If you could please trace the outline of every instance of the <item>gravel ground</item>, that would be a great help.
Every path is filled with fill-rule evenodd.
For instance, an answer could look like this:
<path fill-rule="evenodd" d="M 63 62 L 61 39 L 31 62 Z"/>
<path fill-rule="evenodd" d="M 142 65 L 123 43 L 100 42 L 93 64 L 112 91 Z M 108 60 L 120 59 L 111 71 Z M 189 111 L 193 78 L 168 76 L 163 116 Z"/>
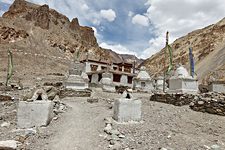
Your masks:
<path fill-rule="evenodd" d="M 221 150 L 225 149 L 225 117 L 192 111 L 188 106 L 179 107 L 162 103 L 153 102 L 149 101 L 149 94 L 143 93 L 135 93 L 132 95 L 142 100 L 142 110 L 143 118 L 140 123 L 123 124 L 119 124 L 114 121 L 112 126 L 126 137 L 117 141 L 118 149 L 155 150 L 165 148 L 168 150 L 205 150 L 210 149 L 211 146 L 219 146 Z M 44 128 L 37 128 L 37 134 L 33 136 L 29 136 L 26 141 L 26 149 L 37 150 L 100 150 L 108 149 L 110 144 L 107 138 L 107 134 L 103 131 L 105 126 L 104 119 L 106 117 L 111 117 L 113 112 L 111 102 L 116 98 L 118 98 L 122 95 L 111 93 L 104 93 L 99 90 L 95 90 L 91 96 L 99 99 L 98 103 L 88 103 L 86 98 L 67 98 L 62 100 L 70 108 L 64 113 L 59 115 L 58 119 L 52 121 L 48 127 Z M 0 123 L 7 121 L 11 123 L 10 127 L 5 129 L 5 128 L 0 127 L 0 140 L 15 139 L 11 131 L 15 129 L 15 110 L 16 106 L 15 103 L 9 103 L 10 106 L 6 106 L 2 101 L 0 110 L 1 118 Z M 10 118 L 4 117 L 7 111 Z"/>

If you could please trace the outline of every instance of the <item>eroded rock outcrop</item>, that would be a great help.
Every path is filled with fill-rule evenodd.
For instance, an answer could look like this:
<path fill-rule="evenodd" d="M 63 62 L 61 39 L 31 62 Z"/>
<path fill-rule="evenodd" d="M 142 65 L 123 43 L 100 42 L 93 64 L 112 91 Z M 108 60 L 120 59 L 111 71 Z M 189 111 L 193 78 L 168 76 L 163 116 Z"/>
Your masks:
<path fill-rule="evenodd" d="M 29 35 L 26 31 L 22 30 L 15 30 L 14 28 L 2 26 L 0 24 L 0 44 L 2 43 L 6 43 L 13 42 L 17 41 L 21 39 L 27 38 Z"/>
<path fill-rule="evenodd" d="M 49 7 L 48 5 L 44 5 L 39 7 L 38 8 L 33 10 L 31 13 L 29 11 L 28 14 L 26 16 L 26 20 L 30 21 L 34 21 L 35 22 L 35 26 L 38 26 L 42 28 L 43 29 L 49 29 L 49 16 L 50 18 L 49 11 Z"/>

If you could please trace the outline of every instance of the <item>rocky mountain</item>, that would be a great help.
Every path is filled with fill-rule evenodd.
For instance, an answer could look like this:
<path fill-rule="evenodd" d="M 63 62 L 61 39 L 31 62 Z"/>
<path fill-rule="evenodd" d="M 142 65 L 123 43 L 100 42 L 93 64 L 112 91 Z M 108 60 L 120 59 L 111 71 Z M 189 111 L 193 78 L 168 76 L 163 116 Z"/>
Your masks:
<path fill-rule="evenodd" d="M 174 65 L 178 64 L 182 64 L 189 68 L 189 51 L 188 49 L 190 46 L 193 47 L 193 51 L 195 63 L 196 73 L 198 77 L 200 82 L 210 81 L 216 79 L 225 79 L 225 18 L 217 23 L 204 28 L 192 32 L 176 40 L 171 44 L 173 51 L 173 63 Z M 153 75 L 162 75 L 163 73 L 165 60 L 164 49 L 162 50 L 143 62 L 143 63 Z M 169 59 L 166 59 L 167 67 L 169 63 Z M 167 56 L 168 58 L 168 53 Z"/>
<path fill-rule="evenodd" d="M 71 21 L 65 16 L 52 9 L 50 9 L 48 5 L 39 6 L 22 0 L 15 0 L 7 12 L 6 11 L 0 19 L 0 80 L 4 80 L 6 75 L 7 63 L 7 49 L 11 50 L 13 54 L 14 64 L 14 80 L 24 79 L 32 81 L 37 77 L 45 76 L 49 74 L 65 74 L 71 61 L 73 60 L 75 53 L 79 51 L 81 59 L 85 57 L 85 53 L 88 52 L 91 59 L 107 61 L 110 56 L 113 62 L 121 62 L 124 60 L 122 56 L 110 50 L 99 47 L 92 28 L 80 25 L 77 18 L 72 19 Z"/>

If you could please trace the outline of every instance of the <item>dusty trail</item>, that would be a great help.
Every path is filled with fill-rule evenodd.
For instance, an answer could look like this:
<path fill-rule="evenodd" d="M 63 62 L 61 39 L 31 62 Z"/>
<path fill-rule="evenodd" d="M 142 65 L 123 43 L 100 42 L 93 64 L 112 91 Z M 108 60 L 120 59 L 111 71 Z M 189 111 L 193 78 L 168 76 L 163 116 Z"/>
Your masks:
<path fill-rule="evenodd" d="M 192 111 L 188 106 L 179 107 L 162 103 L 153 102 L 149 101 L 149 94 L 137 93 L 132 94 L 142 100 L 142 112 L 143 122 L 136 124 L 121 124 L 113 123 L 113 127 L 125 135 L 125 137 L 120 144 L 124 150 L 126 148 L 140 150 L 156 150 L 164 147 L 170 150 L 209 150 L 211 145 L 218 145 L 221 149 L 225 149 L 225 117 Z M 47 128 L 43 128 L 38 136 L 38 140 L 34 140 L 30 146 L 32 150 L 97 150 L 108 150 L 109 142 L 103 137 L 104 135 L 103 128 L 104 130 L 104 118 L 112 116 L 112 109 L 109 109 L 106 100 L 107 98 L 112 100 L 121 96 L 121 95 L 96 91 L 94 91 L 91 96 L 100 98 L 99 102 L 91 104 L 87 102 L 87 98 L 76 98 L 64 99 L 63 102 L 70 106 L 69 110 L 61 115 L 58 120 L 52 122 Z"/>
<path fill-rule="evenodd" d="M 93 104 L 87 103 L 85 98 L 77 98 L 77 99 L 65 101 L 65 103 L 71 107 L 72 107 L 63 117 L 63 122 L 56 128 L 58 128 L 58 132 L 52 138 L 48 149 L 53 150 L 97 150 L 102 149 L 101 143 L 104 142 L 103 138 L 99 136 L 103 131 L 99 129 L 104 129 L 104 124 L 103 119 L 108 116 L 110 112 L 105 109 L 108 109 L 104 106 L 99 106 L 99 103 L 95 104 Z"/>

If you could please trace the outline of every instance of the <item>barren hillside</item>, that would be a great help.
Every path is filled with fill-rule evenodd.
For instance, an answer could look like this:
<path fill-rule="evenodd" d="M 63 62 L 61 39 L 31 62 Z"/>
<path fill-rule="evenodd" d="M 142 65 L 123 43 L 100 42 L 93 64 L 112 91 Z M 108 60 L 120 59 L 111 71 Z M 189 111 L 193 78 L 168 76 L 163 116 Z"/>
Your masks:
<path fill-rule="evenodd" d="M 1 81 L 5 79 L 7 66 L 7 49 L 11 50 L 13 54 L 15 70 L 14 73 L 13 80 L 16 81 L 20 78 L 32 81 L 39 76 L 43 76 L 55 74 L 65 74 L 71 61 L 72 61 L 74 52 L 79 51 L 82 59 L 85 52 L 89 51 L 89 57 L 98 60 L 108 58 L 108 54 L 112 56 L 112 61 L 117 62 L 123 61 L 123 57 L 118 54 L 109 50 L 104 49 L 99 46 L 95 37 L 92 28 L 80 25 L 77 18 L 72 19 L 71 21 L 65 16 L 50 8 L 46 5 L 41 6 L 30 3 L 23 0 L 15 0 L 13 4 L 10 6 L 9 11 L 4 14 L 0 19 L 0 79 Z M 53 78 L 52 76 L 48 78 Z"/>
<path fill-rule="evenodd" d="M 178 39 L 172 43 L 173 53 L 173 63 L 178 64 L 180 63 L 188 67 L 189 63 L 189 52 L 188 50 L 189 46 L 193 46 L 193 52 L 196 65 L 196 72 L 201 82 L 203 78 L 209 79 L 209 75 L 214 75 L 214 78 L 220 79 L 224 78 L 225 52 L 225 18 L 217 23 L 209 26 L 205 28 L 194 31 L 190 33 L 185 36 Z M 164 52 L 164 48 L 162 50 L 145 61 L 144 64 L 148 69 L 152 73 L 156 75 L 162 74 L 163 72 L 164 56 L 165 58 Z M 166 62 L 167 66 L 169 63 L 167 58 Z"/>

